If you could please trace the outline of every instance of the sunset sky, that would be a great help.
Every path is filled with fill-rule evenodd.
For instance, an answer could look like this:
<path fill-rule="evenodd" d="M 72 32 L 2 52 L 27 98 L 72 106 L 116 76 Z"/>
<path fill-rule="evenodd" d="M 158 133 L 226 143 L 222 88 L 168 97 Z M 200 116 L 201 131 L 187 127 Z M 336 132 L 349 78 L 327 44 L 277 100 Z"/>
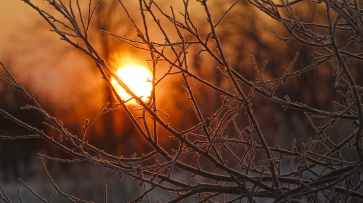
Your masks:
<path fill-rule="evenodd" d="M 1 27 L 0 36 L 0 53 L 4 51 L 4 44 L 7 48 L 11 41 L 11 36 L 15 34 L 19 34 L 19 32 L 24 32 L 24 27 L 32 20 L 28 20 L 36 17 L 36 13 L 32 10 L 23 2 L 19 0 L 5 0 L 0 2 L 0 23 Z"/>

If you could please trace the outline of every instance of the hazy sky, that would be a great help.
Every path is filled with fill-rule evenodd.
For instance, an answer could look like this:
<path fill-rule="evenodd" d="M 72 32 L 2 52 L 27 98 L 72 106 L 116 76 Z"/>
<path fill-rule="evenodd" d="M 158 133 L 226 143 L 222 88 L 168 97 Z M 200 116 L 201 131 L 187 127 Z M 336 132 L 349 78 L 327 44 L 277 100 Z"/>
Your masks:
<path fill-rule="evenodd" d="M 63 49 L 62 45 L 66 45 L 57 35 L 48 31 L 51 29 L 37 12 L 21 0 L 0 0 L 0 60 L 12 73 L 17 79 L 25 85 L 26 89 L 39 98 L 39 102 L 44 103 L 45 98 L 50 103 L 55 100 L 54 104 L 59 110 L 70 109 L 68 103 L 80 102 L 81 96 L 77 98 L 71 97 L 72 93 L 69 87 L 77 87 L 86 82 L 86 75 L 84 69 L 89 67 L 84 65 L 84 60 L 80 60 L 76 61 L 68 55 L 63 56 L 61 61 L 55 62 Z M 100 77 L 91 76 L 91 82 L 84 88 L 89 92 L 95 88 L 100 80 L 94 81 Z M 36 5 L 42 6 L 47 5 L 43 0 L 30 0 Z M 74 65 L 77 66 L 77 70 L 72 69 Z M 0 68 L 0 73 L 4 73 L 1 67 Z M 60 99 L 67 96 L 67 99 Z M 63 91 L 63 95 L 58 93 Z M 87 108 L 91 108 L 89 103 Z"/>
<path fill-rule="evenodd" d="M 36 17 L 36 12 L 34 11 L 22 1 L 20 0 L 1 0 L 0 3 L 0 27 L 1 25 L 0 34 L 0 45 L 1 45 L 0 49 L 2 50 L 4 45 L 11 41 L 11 36 L 12 34 L 22 32 L 24 30 L 22 28 L 30 22 L 29 19 Z"/>

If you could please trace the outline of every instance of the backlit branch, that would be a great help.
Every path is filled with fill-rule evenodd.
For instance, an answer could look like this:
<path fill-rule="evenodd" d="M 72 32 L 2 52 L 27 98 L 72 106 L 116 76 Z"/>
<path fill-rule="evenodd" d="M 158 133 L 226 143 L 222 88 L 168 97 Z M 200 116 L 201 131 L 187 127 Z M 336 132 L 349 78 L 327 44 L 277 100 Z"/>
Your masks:
<path fill-rule="evenodd" d="M 363 166 L 363 154 L 362 139 L 363 129 L 362 88 L 353 61 L 362 62 L 363 56 L 359 48 L 352 52 L 350 47 L 361 46 L 363 34 L 362 11 L 356 2 L 326 0 L 312 3 L 325 8 L 323 13 L 325 21 L 321 23 L 305 22 L 297 13 L 295 7 L 305 2 L 299 0 L 290 2 L 282 0 L 279 5 L 270 0 L 249 0 L 250 4 L 278 22 L 289 36 L 281 37 L 274 32 L 272 36 L 283 43 L 294 41 L 306 47 L 314 49 L 313 58 L 308 65 L 300 69 L 295 68 L 304 50 L 296 50 L 295 57 L 290 58 L 291 63 L 285 67 L 277 67 L 282 73 L 270 74 L 271 65 L 264 62 L 262 68 L 256 65 L 260 62 L 252 57 L 253 69 L 251 75 L 246 75 L 247 64 L 238 67 L 231 62 L 234 58 L 228 48 L 229 44 L 219 30 L 243 1 L 238 0 L 227 6 L 218 17 L 214 12 L 215 2 L 204 0 L 193 2 L 183 0 L 182 8 L 173 5 L 166 9 L 156 0 L 138 0 L 138 12 L 133 12 L 127 0 L 118 0 L 121 10 L 133 26 L 136 34 L 135 38 L 129 38 L 103 29 L 101 33 L 143 52 L 152 74 L 152 89 L 149 102 L 145 102 L 119 77 L 90 40 L 92 20 L 98 6 L 89 1 L 86 12 L 79 0 L 65 2 L 58 0 L 47 0 L 55 12 L 44 11 L 28 0 L 23 1 L 34 10 L 52 27 L 52 31 L 64 41 L 81 51 L 93 61 L 101 76 L 118 102 L 116 106 L 107 109 L 108 103 L 100 107 L 91 121 L 87 120 L 80 137 L 68 131 L 62 122 L 48 113 L 40 104 L 43 100 L 37 100 L 26 91 L 23 85 L 14 78 L 9 70 L 1 63 L 8 77 L 0 78 L 7 85 L 21 92 L 30 103 L 20 109 L 27 111 L 32 110 L 40 113 L 45 117 L 44 128 L 57 133 L 59 137 L 55 139 L 41 129 L 30 125 L 0 108 L 0 114 L 34 134 L 11 136 L 1 134 L 0 139 L 15 140 L 33 138 L 45 139 L 51 145 L 59 148 L 69 157 L 64 159 L 42 155 L 42 164 L 52 184 L 59 193 L 71 201 L 76 202 L 80 200 L 61 191 L 49 174 L 43 159 L 71 163 L 86 161 L 99 164 L 120 177 L 126 175 L 135 179 L 144 190 L 132 202 L 151 201 L 149 195 L 158 188 L 173 195 L 169 202 L 189 201 L 192 197 L 202 202 L 214 201 L 221 198 L 225 203 L 246 200 L 256 202 L 259 197 L 281 202 L 320 202 L 320 195 L 327 202 L 342 199 L 346 202 L 351 198 L 363 200 L 361 175 Z M 134 148 L 131 156 L 124 157 L 107 152 L 90 144 L 87 134 L 102 114 L 113 110 L 121 106 L 130 119 L 124 122 L 133 124 L 150 149 L 145 156 Z M 327 85 L 339 97 L 330 99 L 336 108 L 310 106 L 302 103 L 290 95 L 281 95 L 293 79 L 305 84 L 311 81 L 299 81 L 301 75 L 317 74 L 321 71 L 319 84 L 324 84 L 323 75 L 333 75 L 334 82 Z M 274 135 L 263 121 L 276 119 L 287 110 L 306 116 L 307 122 L 313 130 L 305 144 L 292 141 L 291 149 L 284 149 L 277 145 L 273 147 L 270 137 Z M 135 112 L 118 93 L 111 82 L 112 77 L 140 106 Z M 335 133 L 328 129 L 340 126 L 343 119 L 352 122 L 348 132 L 339 142 L 330 138 Z M 175 103 L 183 103 L 182 107 L 177 108 L 182 114 L 178 115 L 171 110 L 163 110 L 162 95 Z M 184 92 L 179 94 L 187 99 L 171 98 L 172 90 L 169 81 L 180 81 Z M 264 101 L 283 107 L 279 109 L 270 108 L 275 112 L 272 117 L 264 114 Z M 203 18 L 202 25 L 194 19 L 197 15 L 190 10 L 191 3 L 196 3 Z M 343 148 L 352 148 L 358 158 L 353 161 L 342 156 Z M 202 67 L 195 67 L 192 60 L 209 60 Z M 6 202 L 11 202 L 2 188 L 0 198 Z M 177 117 L 178 123 L 170 123 L 164 116 Z M 50 202 L 55 195 L 49 201 L 39 196 L 40 201 Z M 107 186 L 105 186 L 105 198 L 107 202 Z M 187 119 L 188 125 L 180 124 Z M 329 71 L 322 68 L 329 66 Z"/>

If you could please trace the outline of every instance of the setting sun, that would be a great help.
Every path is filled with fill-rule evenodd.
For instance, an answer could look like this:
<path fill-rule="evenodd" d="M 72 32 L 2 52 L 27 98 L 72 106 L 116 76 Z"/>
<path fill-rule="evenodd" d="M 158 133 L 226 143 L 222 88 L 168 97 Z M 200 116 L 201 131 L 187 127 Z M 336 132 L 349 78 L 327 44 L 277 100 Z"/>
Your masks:
<path fill-rule="evenodd" d="M 149 98 L 152 88 L 152 83 L 147 81 L 152 79 L 152 76 L 150 72 L 145 68 L 141 66 L 133 65 L 129 65 L 124 67 L 117 70 L 117 74 L 120 78 L 138 97 L 142 97 L 142 101 L 147 101 Z M 131 95 L 127 94 L 125 90 L 120 86 L 119 86 L 117 82 L 113 77 L 112 79 L 112 85 L 116 87 L 117 92 L 120 94 L 121 98 L 125 101 L 129 100 L 131 97 Z M 136 100 L 132 100 L 127 104 L 136 104 Z"/>

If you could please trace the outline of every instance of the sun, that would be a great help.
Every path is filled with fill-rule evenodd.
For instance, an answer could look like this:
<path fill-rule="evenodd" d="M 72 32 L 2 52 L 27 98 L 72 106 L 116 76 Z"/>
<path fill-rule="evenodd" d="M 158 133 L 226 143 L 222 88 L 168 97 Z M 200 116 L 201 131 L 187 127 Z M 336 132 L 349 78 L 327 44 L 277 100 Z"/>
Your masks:
<path fill-rule="evenodd" d="M 152 83 L 147 81 L 152 81 L 152 74 L 145 68 L 141 66 L 135 65 L 129 65 L 121 68 L 117 70 L 117 74 L 122 81 L 139 97 L 143 96 L 142 97 L 143 102 L 144 101 L 148 101 L 152 90 Z M 113 77 L 111 81 L 111 82 L 114 87 L 116 87 L 116 90 L 123 100 L 126 101 L 130 99 L 131 97 L 117 82 Z M 135 100 L 133 99 L 134 100 L 130 100 L 127 104 L 137 104 Z"/>

